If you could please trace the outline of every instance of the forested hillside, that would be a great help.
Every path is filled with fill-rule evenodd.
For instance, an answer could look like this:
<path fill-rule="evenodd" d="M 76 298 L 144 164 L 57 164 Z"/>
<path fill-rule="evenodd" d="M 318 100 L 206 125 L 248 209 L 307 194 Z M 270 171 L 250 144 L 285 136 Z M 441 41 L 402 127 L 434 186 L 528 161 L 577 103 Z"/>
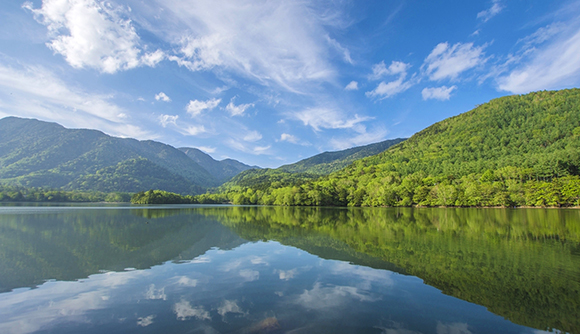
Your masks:
<path fill-rule="evenodd" d="M 258 169 L 261 167 L 255 166 L 250 166 L 233 159 L 226 159 L 219 161 L 214 159 L 209 155 L 196 148 L 183 147 L 178 149 L 183 152 L 189 157 L 197 163 L 221 183 L 227 181 L 239 173 L 249 169 Z"/>
<path fill-rule="evenodd" d="M 580 205 L 580 89 L 545 91 L 499 98 L 458 116 L 446 119 L 429 127 L 382 153 L 356 161 L 344 169 L 323 177 L 308 181 L 270 183 L 267 188 L 261 183 L 252 184 L 240 182 L 237 187 L 230 187 L 221 194 L 236 203 L 245 204 L 371 206 L 408 206 L 412 205 L 433 206 L 541 206 Z"/>
<path fill-rule="evenodd" d="M 182 193 L 201 193 L 205 188 L 219 185 L 218 181 L 200 166 L 182 152 L 168 145 L 153 141 L 142 141 L 112 137 L 99 131 L 80 129 L 67 129 L 55 123 L 49 123 L 36 120 L 8 117 L 0 120 L 0 183 L 28 187 L 39 187 L 70 190 L 97 190 L 107 192 L 120 191 L 133 192 L 155 188 Z"/>
<path fill-rule="evenodd" d="M 255 190 L 259 190 L 264 191 L 270 188 L 278 188 L 291 185 L 300 185 L 310 180 L 316 179 L 322 175 L 326 175 L 332 172 L 337 171 L 358 159 L 382 152 L 405 139 L 398 138 L 364 146 L 355 147 L 341 151 L 329 152 L 325 152 L 303 160 L 293 164 L 285 165 L 275 169 L 252 169 L 240 173 L 224 184 L 219 188 L 218 192 L 235 192 L 241 189 L 251 188 Z"/>
<path fill-rule="evenodd" d="M 323 175 L 329 174 L 332 172 L 337 171 L 345 167 L 354 161 L 360 159 L 380 153 L 394 145 L 405 140 L 404 138 L 398 138 L 389 140 L 362 146 L 355 147 L 340 151 L 330 152 L 325 152 L 292 164 L 282 166 L 277 169 L 285 172 L 298 173 L 305 173 Z"/>

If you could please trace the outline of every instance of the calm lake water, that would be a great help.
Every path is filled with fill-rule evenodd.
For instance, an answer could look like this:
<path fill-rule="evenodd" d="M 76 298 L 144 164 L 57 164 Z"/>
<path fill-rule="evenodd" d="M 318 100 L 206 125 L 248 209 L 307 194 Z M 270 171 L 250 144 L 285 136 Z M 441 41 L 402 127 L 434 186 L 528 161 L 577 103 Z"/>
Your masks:
<path fill-rule="evenodd" d="M 580 333 L 580 210 L 530 209 L 346 209 L 208 206 L 109 207 L 54 206 L 2 206 L 0 210 L 0 333 L 374 333 L 403 334 L 426 333 L 449 334 L 484 333 L 540 333 L 544 331 Z"/>

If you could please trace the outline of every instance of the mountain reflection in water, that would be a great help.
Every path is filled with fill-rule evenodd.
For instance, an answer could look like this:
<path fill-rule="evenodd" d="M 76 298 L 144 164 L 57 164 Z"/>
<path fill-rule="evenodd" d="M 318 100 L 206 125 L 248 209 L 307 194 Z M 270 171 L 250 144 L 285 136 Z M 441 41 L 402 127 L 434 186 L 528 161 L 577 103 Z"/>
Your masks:
<path fill-rule="evenodd" d="M 543 330 L 556 329 L 573 333 L 580 332 L 580 214 L 579 210 L 505 209 L 331 209 L 319 208 L 166 206 L 146 208 L 110 208 L 0 207 L 0 333 L 137 331 L 177 333 L 284 332 L 457 333 L 534 332 L 531 328 Z"/>

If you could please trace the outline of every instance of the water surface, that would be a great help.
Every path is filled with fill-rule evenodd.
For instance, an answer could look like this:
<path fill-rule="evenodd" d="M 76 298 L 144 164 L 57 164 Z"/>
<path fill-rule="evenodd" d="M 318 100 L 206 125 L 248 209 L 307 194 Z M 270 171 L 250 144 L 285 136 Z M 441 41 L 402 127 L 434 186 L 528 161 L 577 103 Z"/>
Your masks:
<path fill-rule="evenodd" d="M 578 333 L 580 329 L 580 217 L 579 210 L 505 209 L 322 209 L 318 208 L 175 206 L 139 207 L 20 206 L 0 208 L 0 333 L 124 333 L 128 332 L 195 333 L 532 333 L 550 330 Z"/>

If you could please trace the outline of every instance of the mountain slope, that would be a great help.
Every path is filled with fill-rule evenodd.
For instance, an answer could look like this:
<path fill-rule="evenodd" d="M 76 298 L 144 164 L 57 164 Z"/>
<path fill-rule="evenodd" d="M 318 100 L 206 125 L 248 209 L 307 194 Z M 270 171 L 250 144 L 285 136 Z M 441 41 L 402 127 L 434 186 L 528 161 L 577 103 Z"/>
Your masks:
<path fill-rule="evenodd" d="M 364 146 L 356 147 L 340 151 L 330 152 L 325 152 L 303 160 L 293 164 L 285 165 L 275 169 L 253 169 L 244 171 L 236 175 L 220 187 L 221 191 L 228 191 L 229 189 L 241 187 L 249 187 L 258 190 L 265 190 L 271 186 L 278 187 L 286 186 L 294 184 L 299 185 L 308 181 L 341 169 L 356 160 L 365 157 L 381 152 L 398 143 L 406 139 L 398 138 Z"/>
<path fill-rule="evenodd" d="M 202 167 L 216 179 L 221 182 L 225 182 L 241 172 L 250 169 L 258 169 L 261 167 L 255 166 L 250 166 L 233 159 L 226 159 L 219 161 L 215 160 L 209 155 L 196 148 L 181 147 L 177 149 L 183 152 Z"/>
<path fill-rule="evenodd" d="M 139 171 L 126 167 L 148 164 L 149 169 L 156 165 L 155 173 L 150 175 L 156 182 L 139 182 L 145 189 L 121 186 L 113 182 L 102 191 L 133 191 L 146 190 L 155 186 L 165 184 L 170 180 L 181 180 L 180 192 L 185 193 L 192 191 L 199 192 L 204 187 L 216 186 L 219 182 L 200 166 L 189 158 L 182 152 L 168 145 L 153 141 L 142 141 L 112 137 L 96 130 L 76 129 L 67 129 L 55 123 L 49 123 L 36 120 L 8 117 L 0 120 L 0 182 L 31 187 L 46 187 L 70 189 L 83 188 L 82 184 L 89 175 L 99 174 L 101 178 L 113 179 L 117 167 L 123 167 L 125 177 L 142 178 L 147 169 Z M 141 161 L 137 165 L 134 161 Z M 141 159 L 148 160 L 144 163 Z"/>
<path fill-rule="evenodd" d="M 580 88 L 557 91 L 544 91 L 495 99 L 463 114 L 443 120 L 419 132 L 410 138 L 379 154 L 358 160 L 341 170 L 314 180 L 298 179 L 292 182 L 247 183 L 239 187 L 222 188 L 233 203 L 292 205 L 381 206 L 573 206 L 580 206 Z"/>
<path fill-rule="evenodd" d="M 382 152 L 394 145 L 405 140 L 404 138 L 397 138 L 363 146 L 355 147 L 340 151 L 330 152 L 325 152 L 292 164 L 282 166 L 277 169 L 287 172 L 297 173 L 307 173 L 324 175 L 341 169 L 356 160 Z"/>

